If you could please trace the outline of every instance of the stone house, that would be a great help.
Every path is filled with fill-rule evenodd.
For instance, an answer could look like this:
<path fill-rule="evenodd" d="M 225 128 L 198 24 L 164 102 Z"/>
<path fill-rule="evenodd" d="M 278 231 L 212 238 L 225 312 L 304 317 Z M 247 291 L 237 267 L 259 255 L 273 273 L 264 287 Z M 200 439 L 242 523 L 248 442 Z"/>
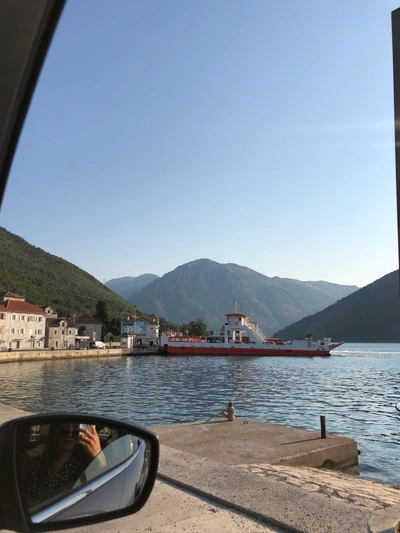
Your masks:
<path fill-rule="evenodd" d="M 75 324 L 70 318 L 47 318 L 46 323 L 46 348 L 55 349 L 66 349 L 75 350 L 75 340 L 77 329 Z"/>
<path fill-rule="evenodd" d="M 76 318 L 75 323 L 78 330 L 83 326 L 85 329 L 84 335 L 90 336 L 90 340 L 101 340 L 102 323 L 96 319 L 86 314 L 84 314 Z"/>
<path fill-rule="evenodd" d="M 8 291 L 0 295 L 0 350 L 17 349 L 36 349 L 44 348 L 45 343 L 46 313 L 40 308 L 25 301 L 25 297 Z"/>

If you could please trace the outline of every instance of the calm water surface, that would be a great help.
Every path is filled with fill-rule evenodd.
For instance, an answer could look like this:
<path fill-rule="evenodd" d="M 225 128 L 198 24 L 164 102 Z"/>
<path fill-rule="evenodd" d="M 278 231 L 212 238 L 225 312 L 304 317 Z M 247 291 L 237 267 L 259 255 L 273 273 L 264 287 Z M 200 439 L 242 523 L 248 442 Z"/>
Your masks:
<path fill-rule="evenodd" d="M 331 358 L 173 357 L 133 357 L 10 363 L 0 365 L 0 401 L 33 412 L 66 410 L 91 412 L 123 418 L 148 426 L 207 419 L 220 411 L 228 401 L 233 400 L 238 416 L 262 421 L 319 430 L 319 415 L 326 415 L 327 431 L 356 439 L 361 450 L 360 463 L 361 475 L 400 486 L 400 415 L 394 407 L 400 400 L 400 344 L 347 344 L 334 351 Z"/>

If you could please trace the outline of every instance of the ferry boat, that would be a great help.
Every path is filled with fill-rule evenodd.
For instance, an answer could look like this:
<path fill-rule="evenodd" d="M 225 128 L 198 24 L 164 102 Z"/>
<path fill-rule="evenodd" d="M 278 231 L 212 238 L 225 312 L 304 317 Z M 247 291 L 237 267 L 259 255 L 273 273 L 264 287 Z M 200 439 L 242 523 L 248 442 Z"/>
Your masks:
<path fill-rule="evenodd" d="M 235 312 L 226 315 L 227 320 L 222 329 L 221 336 L 213 336 L 206 339 L 180 336 L 179 334 L 161 335 L 160 351 L 167 355 L 239 356 L 328 356 L 333 349 L 343 344 L 343 342 L 332 343 L 330 338 L 324 338 L 320 340 L 314 340 L 310 334 L 304 338 L 285 342 L 277 338 L 269 338 L 264 335 L 257 322 L 253 321 L 250 317 L 242 313 Z"/>

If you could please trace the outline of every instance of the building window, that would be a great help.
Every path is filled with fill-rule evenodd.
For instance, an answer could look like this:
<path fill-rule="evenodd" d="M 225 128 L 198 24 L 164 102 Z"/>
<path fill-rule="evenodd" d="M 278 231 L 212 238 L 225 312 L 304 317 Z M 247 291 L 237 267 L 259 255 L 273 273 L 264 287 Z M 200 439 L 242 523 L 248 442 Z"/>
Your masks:
<path fill-rule="evenodd" d="M 39 336 L 40 335 L 42 334 L 42 330 L 40 328 L 38 331 Z"/>
<path fill-rule="evenodd" d="M 58 348 L 58 341 L 55 342 L 55 347 Z"/>
<path fill-rule="evenodd" d="M 70 329 L 68 333 L 70 335 L 72 335 L 72 331 Z"/>
<path fill-rule="evenodd" d="M 54 330 L 54 335 L 57 335 L 57 330 Z"/>
<path fill-rule="evenodd" d="M 15 334 L 15 329 L 13 328 L 11 328 L 10 332 L 11 330 L 11 334 Z"/>
<path fill-rule="evenodd" d="M 64 348 L 67 348 L 68 346 L 68 341 L 64 341 Z"/>
<path fill-rule="evenodd" d="M 22 334 L 24 334 L 24 330 L 22 327 L 20 330 L 21 335 Z"/>
<path fill-rule="evenodd" d="M 37 347 L 40 348 L 40 341 L 37 342 Z"/>
<path fill-rule="evenodd" d="M 66 334 L 65 333 L 65 330 L 62 330 L 62 335 Z"/>
<path fill-rule="evenodd" d="M 0 319 L 4 319 L 4 314 L 2 313 L 0 313 Z"/>
<path fill-rule="evenodd" d="M 40 315 L 38 318 L 38 322 L 41 322 L 42 321 L 42 317 Z"/>
<path fill-rule="evenodd" d="M 25 316 L 23 315 L 21 315 L 20 320 L 25 321 Z"/>
<path fill-rule="evenodd" d="M 16 315 L 12 315 L 12 320 L 16 320 Z"/>

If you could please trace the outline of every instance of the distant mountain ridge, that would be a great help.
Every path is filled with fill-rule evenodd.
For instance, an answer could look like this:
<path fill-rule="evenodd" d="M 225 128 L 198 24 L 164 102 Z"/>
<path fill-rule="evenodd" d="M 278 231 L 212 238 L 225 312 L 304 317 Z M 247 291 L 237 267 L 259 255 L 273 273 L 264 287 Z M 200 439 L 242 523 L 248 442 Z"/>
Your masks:
<path fill-rule="evenodd" d="M 132 297 L 147 285 L 159 277 L 159 276 L 152 274 L 143 274 L 134 278 L 130 276 L 112 279 L 106 282 L 105 285 L 125 299 L 128 299 Z"/>
<path fill-rule="evenodd" d="M 225 314 L 232 311 L 234 299 L 238 301 L 238 309 L 253 316 L 267 335 L 300 319 L 321 310 L 358 289 L 354 286 L 347 286 L 321 281 L 301 281 L 276 277 L 270 278 L 249 268 L 234 264 L 222 264 L 206 259 L 199 259 L 177 267 L 176 269 L 153 281 L 128 300 L 146 311 L 179 323 L 187 323 L 199 317 L 204 319 L 210 329 L 218 332 L 225 319 Z"/>
<path fill-rule="evenodd" d="M 325 334 L 335 341 L 356 342 L 400 342 L 400 308 L 399 285 L 399 271 L 397 270 L 386 275 L 354 293 L 347 296 L 336 303 L 317 313 L 306 317 L 276 332 L 275 335 L 286 340 L 302 336 L 306 333 L 312 333 L 315 338 L 320 338 Z"/>
<path fill-rule="evenodd" d="M 343 286 L 322 281 L 304 282 L 276 277 L 270 278 L 248 268 L 233 264 L 220 264 L 207 259 L 196 260 L 181 266 L 159 278 L 152 273 L 134 278 L 142 283 L 147 283 L 151 277 L 155 278 L 127 301 L 89 274 L 68 261 L 50 254 L 0 227 L 0 291 L 10 290 L 24 295 L 27 301 L 37 305 L 52 305 L 60 314 L 67 315 L 88 313 L 93 315 L 97 300 L 106 301 L 109 317 L 124 317 L 134 313 L 137 306 L 145 313 L 165 317 L 169 322 L 186 323 L 199 317 L 204 318 L 209 328 L 218 331 L 225 319 L 225 314 L 233 309 L 233 303 L 236 298 L 240 309 L 253 316 L 268 335 L 304 317 L 322 309 L 357 289 L 351 286 Z"/>

